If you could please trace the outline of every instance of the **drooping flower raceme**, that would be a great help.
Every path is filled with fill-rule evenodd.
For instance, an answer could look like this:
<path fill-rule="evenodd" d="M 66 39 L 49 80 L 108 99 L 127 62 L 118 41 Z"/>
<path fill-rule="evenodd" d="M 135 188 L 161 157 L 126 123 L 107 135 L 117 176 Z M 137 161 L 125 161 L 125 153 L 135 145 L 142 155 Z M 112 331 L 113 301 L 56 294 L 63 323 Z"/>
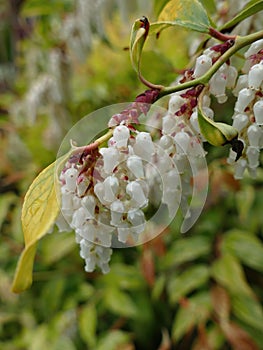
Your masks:
<path fill-rule="evenodd" d="M 80 247 L 80 255 L 85 261 L 85 270 L 91 273 L 97 266 L 106 274 L 109 270 L 109 263 L 113 247 L 121 247 L 135 245 L 150 239 L 148 226 L 149 216 L 158 224 L 161 216 L 156 215 L 152 208 L 157 208 L 157 213 L 163 211 L 158 209 L 165 207 L 167 216 L 173 218 L 180 206 L 184 216 L 184 232 L 191 227 L 200 214 L 206 197 L 206 192 L 200 197 L 196 208 L 192 208 L 192 198 L 197 194 L 195 181 L 201 169 L 206 169 L 203 176 L 207 176 L 205 154 L 203 144 L 206 140 L 199 127 L 197 106 L 202 92 L 202 110 L 208 118 L 213 119 L 214 113 L 211 101 L 214 97 L 220 105 L 225 103 L 231 90 L 236 98 L 233 119 L 233 127 L 238 131 L 238 140 L 245 146 L 238 156 L 233 147 L 227 161 L 235 166 L 235 178 L 242 178 L 246 167 L 253 176 L 259 164 L 260 150 L 263 146 L 263 101 L 262 97 L 263 75 L 263 40 L 251 45 L 245 56 L 246 60 L 242 75 L 238 76 L 238 72 L 231 62 L 224 63 L 211 79 L 205 90 L 203 85 L 198 85 L 183 91 L 174 93 L 170 98 L 167 111 L 157 120 L 158 128 L 153 131 L 138 131 L 139 115 L 148 113 L 150 106 L 158 96 L 158 90 L 149 90 L 137 97 L 136 102 L 120 113 L 112 116 L 108 125 L 113 131 L 107 145 L 100 148 L 96 147 L 92 150 L 88 148 L 80 153 L 75 153 L 68 161 L 60 175 L 62 203 L 61 214 L 56 223 L 61 231 L 74 230 Z M 199 77 L 206 73 L 225 51 L 233 45 L 232 40 L 216 45 L 206 50 L 197 60 L 193 70 L 187 70 L 180 79 L 179 84 Z"/>
<path fill-rule="evenodd" d="M 178 172 L 174 163 L 159 145 L 153 141 L 149 132 L 140 132 L 133 128 L 122 124 L 114 128 L 113 135 L 108 142 L 108 147 L 103 147 L 95 151 L 72 156 L 67 163 L 60 176 L 62 201 L 61 215 L 56 222 L 61 231 L 74 229 L 76 236 L 76 240 L 80 247 L 80 255 L 86 261 L 85 270 L 91 273 L 97 265 L 105 274 L 109 269 L 108 263 L 112 252 L 111 247 L 120 247 L 137 244 L 149 238 L 142 236 L 147 233 L 145 213 L 151 201 L 150 192 L 156 185 L 159 189 L 157 197 L 157 206 L 162 202 L 168 206 L 168 210 L 172 217 L 176 214 L 180 202 L 181 186 Z M 172 198 L 171 193 L 176 196 Z"/>
<path fill-rule="evenodd" d="M 245 170 L 247 169 L 252 176 L 256 177 L 256 170 L 260 163 L 260 151 L 263 147 L 263 72 L 263 40 L 259 40 L 252 44 L 245 54 L 246 61 L 243 70 L 244 75 L 240 75 L 235 88 L 234 93 L 237 98 L 234 109 L 233 120 L 233 125 L 238 131 L 239 135 L 239 139 L 243 142 L 244 146 L 243 156 L 236 162 L 234 162 L 235 156 L 235 152 L 231 151 L 228 158 L 229 164 L 234 164 L 235 170 L 235 178 L 240 179 L 242 178 Z"/>

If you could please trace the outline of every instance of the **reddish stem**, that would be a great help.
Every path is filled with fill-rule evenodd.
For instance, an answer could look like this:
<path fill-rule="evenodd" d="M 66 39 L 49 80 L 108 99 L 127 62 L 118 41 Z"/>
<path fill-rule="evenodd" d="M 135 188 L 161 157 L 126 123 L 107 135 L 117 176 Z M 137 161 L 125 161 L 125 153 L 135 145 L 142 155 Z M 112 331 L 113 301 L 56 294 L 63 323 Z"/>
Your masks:
<path fill-rule="evenodd" d="M 236 35 L 232 35 L 224 34 L 212 27 L 210 27 L 209 30 L 209 34 L 213 37 L 219 40 L 224 42 L 228 40 L 234 39 L 234 40 L 236 39 Z"/>

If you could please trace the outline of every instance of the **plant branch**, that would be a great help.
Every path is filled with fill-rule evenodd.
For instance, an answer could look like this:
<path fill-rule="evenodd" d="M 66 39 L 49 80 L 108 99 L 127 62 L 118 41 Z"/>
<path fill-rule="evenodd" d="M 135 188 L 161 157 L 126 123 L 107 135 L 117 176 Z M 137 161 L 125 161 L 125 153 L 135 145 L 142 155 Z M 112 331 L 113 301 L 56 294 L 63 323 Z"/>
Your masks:
<path fill-rule="evenodd" d="M 175 86 L 167 87 L 161 89 L 158 98 L 159 99 L 164 96 L 186 89 L 199 85 L 206 85 L 215 73 L 224 63 L 228 61 L 231 56 L 232 56 L 238 51 L 244 47 L 260 39 L 263 39 L 263 30 L 243 37 L 238 36 L 236 37 L 235 44 L 226 51 L 214 64 L 204 75 L 200 77 L 195 79 Z"/>

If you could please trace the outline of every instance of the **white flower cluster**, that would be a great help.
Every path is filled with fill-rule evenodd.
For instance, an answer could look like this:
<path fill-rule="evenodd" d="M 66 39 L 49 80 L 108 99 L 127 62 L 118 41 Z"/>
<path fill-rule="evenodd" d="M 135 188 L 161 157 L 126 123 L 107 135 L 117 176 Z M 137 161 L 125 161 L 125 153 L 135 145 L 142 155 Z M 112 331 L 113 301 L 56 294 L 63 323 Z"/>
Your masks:
<path fill-rule="evenodd" d="M 210 101 L 209 94 L 214 95 L 219 103 L 225 103 L 227 99 L 226 90 L 232 91 L 237 98 L 234 109 L 233 122 L 233 127 L 239 132 L 238 139 L 244 144 L 243 156 L 236 162 L 237 153 L 231 149 L 228 159 L 228 163 L 233 164 L 235 169 L 235 179 L 241 179 L 246 168 L 254 178 L 256 175 L 256 170 L 259 164 L 260 151 L 263 147 L 263 132 L 262 128 L 263 122 L 263 39 L 253 43 L 245 54 L 246 62 L 243 69 L 243 74 L 238 77 L 237 69 L 233 66 L 225 63 L 220 68 L 213 76 L 210 80 L 208 94 L 205 95 L 203 101 L 203 112 L 213 120 L 213 111 L 210 107 Z M 193 76 L 197 78 L 203 75 L 212 67 L 214 60 L 218 58 L 218 52 L 213 47 L 204 51 L 202 55 L 197 58 Z M 199 130 L 196 113 L 194 112 L 190 119 L 193 125 L 198 132 Z"/>
<path fill-rule="evenodd" d="M 189 111 L 187 107 L 192 108 L 187 104 L 191 103 L 191 98 L 179 96 L 179 93 L 175 93 L 170 99 L 168 109 L 168 113 L 162 118 L 162 136 L 159 142 L 160 146 L 167 152 L 174 163 L 178 173 L 179 180 L 181 184 L 181 191 L 180 202 L 179 204 L 185 219 L 190 219 L 191 212 L 190 212 L 188 203 L 193 193 L 193 186 L 191 182 L 193 178 L 200 170 L 200 163 L 206 166 L 205 157 L 206 153 L 203 148 L 203 144 L 198 125 L 196 108 L 194 106 L 190 119 L 188 115 Z M 173 191 L 169 192 L 167 201 L 168 207 L 176 204 L 175 187 Z M 184 106 L 186 106 L 186 112 L 181 114 L 180 111 L 185 109 Z M 177 115 L 179 112 L 180 116 Z"/>
<path fill-rule="evenodd" d="M 246 62 L 242 72 L 246 73 L 239 76 L 237 83 L 233 92 L 237 99 L 234 109 L 233 122 L 233 126 L 239 131 L 239 138 L 243 143 L 244 147 L 243 156 L 236 162 L 234 162 L 236 153 L 231 150 L 228 160 L 229 164 L 234 164 L 235 170 L 235 178 L 242 179 L 245 169 L 248 169 L 249 173 L 254 177 L 256 176 L 256 170 L 259 165 L 260 157 L 260 151 L 263 147 L 263 62 L 263 40 L 258 41 L 253 43 L 245 54 Z"/>
<path fill-rule="evenodd" d="M 119 125 L 114 129 L 112 138 L 108 142 L 108 147 L 100 148 L 98 153 L 88 155 L 83 161 L 69 161 L 61 174 L 62 214 L 56 222 L 60 231 L 74 230 L 76 234 L 76 239 L 80 246 L 80 256 L 85 259 L 85 271 L 92 272 L 97 265 L 105 274 L 109 269 L 108 263 L 112 252 L 111 247 L 115 247 L 136 244 L 143 239 L 143 235 L 147 234 L 145 214 L 143 210 L 147 209 L 151 196 L 149 192 L 158 186 L 157 202 L 167 205 L 170 216 L 175 215 L 180 202 L 181 188 L 179 175 L 174 163 L 165 152 L 163 148 L 167 149 L 164 137 L 161 141 L 162 148 L 153 142 L 151 135 L 147 132 L 140 132 L 123 125 Z M 178 140 L 181 146 L 184 143 Z M 87 162 L 83 169 L 83 163 Z"/>
<path fill-rule="evenodd" d="M 210 94 L 214 95 L 220 104 L 225 103 L 227 100 L 226 89 L 233 89 L 235 85 L 238 74 L 237 69 L 233 66 L 229 64 L 224 63 L 213 76 L 210 80 L 209 85 L 209 90 Z M 217 51 L 216 46 L 211 48 L 206 49 L 203 54 L 196 59 L 196 62 L 193 75 L 196 78 L 200 77 L 208 71 L 212 66 L 215 61 L 221 53 Z"/>
<path fill-rule="evenodd" d="M 87 147 L 83 153 L 69 160 L 61 174 L 62 214 L 56 221 L 60 231 L 75 230 L 76 240 L 80 245 L 80 255 L 85 261 L 85 271 L 92 272 L 97 266 L 106 274 L 109 270 L 109 263 L 113 247 L 121 247 L 133 245 L 143 242 L 147 234 L 149 214 L 153 216 L 152 207 L 165 207 L 169 217 L 173 218 L 180 207 L 184 216 L 186 230 L 195 222 L 203 207 L 205 196 L 198 201 L 196 213 L 193 209 L 192 200 L 195 195 L 195 179 L 201 168 L 207 170 L 205 158 L 206 153 L 203 148 L 204 137 L 200 131 L 197 110 L 198 99 L 203 89 L 202 84 L 189 89 L 174 93 L 169 100 L 168 110 L 161 119 L 160 129 L 152 133 L 137 130 L 132 125 L 137 123 L 141 113 L 147 114 L 148 108 L 143 104 L 136 102 L 121 113 L 113 116 L 110 121 L 110 127 L 114 130 L 107 147 L 91 149 Z M 220 104 L 227 101 L 227 90 L 231 90 L 237 98 L 233 118 L 233 126 L 239 133 L 238 144 L 243 143 L 244 148 L 239 160 L 233 146 L 227 162 L 235 164 L 235 178 L 241 179 L 246 168 L 254 175 L 259 162 L 260 149 L 263 148 L 263 132 L 261 128 L 263 124 L 263 39 L 251 45 L 245 56 L 247 61 L 243 70 L 244 74 L 238 77 L 236 68 L 227 63 L 223 64 L 210 80 L 208 88 L 202 99 L 202 111 L 213 120 L 214 114 L 211 104 L 211 94 L 215 97 Z M 203 76 L 217 60 L 233 43 L 230 41 L 205 50 L 203 55 L 198 57 L 193 71 L 187 71 L 179 83 Z M 156 97 L 151 90 L 137 97 L 137 101 L 155 101 Z"/>

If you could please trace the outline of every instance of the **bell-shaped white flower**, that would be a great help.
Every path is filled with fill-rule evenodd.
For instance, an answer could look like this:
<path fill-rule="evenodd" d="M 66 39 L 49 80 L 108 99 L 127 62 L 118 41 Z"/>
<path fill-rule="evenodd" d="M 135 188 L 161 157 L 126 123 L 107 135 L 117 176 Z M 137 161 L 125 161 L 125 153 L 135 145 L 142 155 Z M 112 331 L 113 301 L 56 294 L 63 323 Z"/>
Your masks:
<path fill-rule="evenodd" d="M 93 219 L 95 214 L 95 211 L 96 201 L 94 197 L 94 196 L 89 195 L 84 197 L 83 197 L 81 201 L 82 206 L 86 209 L 87 213 L 87 219 Z"/>
<path fill-rule="evenodd" d="M 115 141 L 116 142 L 115 145 L 117 148 L 123 148 L 127 147 L 128 140 L 130 136 L 130 132 L 127 126 L 123 125 L 120 125 L 116 127 L 113 132 L 113 138 Z"/>
<path fill-rule="evenodd" d="M 227 77 L 225 72 L 223 72 L 221 68 L 213 75 L 213 76 L 210 80 L 210 88 L 209 86 L 210 93 L 214 95 L 217 99 L 219 103 L 223 103 L 226 102 L 227 98 L 226 94 L 225 93 L 227 82 Z"/>
<path fill-rule="evenodd" d="M 116 199 L 116 195 L 119 188 L 119 183 L 118 179 L 114 176 L 108 176 L 104 181 L 104 200 L 107 202 L 112 202 Z"/>
<path fill-rule="evenodd" d="M 239 92 L 237 101 L 236 102 L 234 110 L 238 113 L 243 113 L 244 111 L 250 103 L 254 98 L 255 96 L 255 92 L 252 90 L 248 88 L 244 88 Z"/>
<path fill-rule="evenodd" d="M 81 207 L 78 210 L 74 211 L 72 218 L 71 226 L 75 229 L 81 229 L 85 223 L 87 219 L 87 212 L 85 208 Z"/>
<path fill-rule="evenodd" d="M 131 198 L 133 204 L 137 205 L 135 206 L 140 208 L 145 206 L 148 204 L 148 200 L 146 197 L 142 187 L 139 182 L 135 181 L 131 181 L 126 187 L 126 191 L 127 193 Z"/>
<path fill-rule="evenodd" d="M 248 75 L 246 74 L 244 74 L 239 76 L 235 87 L 232 92 L 233 92 L 234 96 L 236 96 L 237 97 L 239 93 L 242 89 L 247 88 L 248 84 Z"/>
<path fill-rule="evenodd" d="M 101 155 L 102 153 L 103 159 L 103 163 L 104 163 L 103 167 L 106 174 L 109 174 L 113 172 L 114 168 L 118 165 L 119 161 L 119 156 L 120 158 L 119 152 L 116 148 L 112 147 L 108 147 L 110 148 L 101 148 L 99 151 Z"/>
<path fill-rule="evenodd" d="M 254 104 L 253 109 L 256 123 L 261 126 L 262 124 L 263 126 L 263 99 L 262 99 L 258 101 Z"/>
<path fill-rule="evenodd" d="M 174 115 L 168 114 L 164 116 L 162 120 L 162 133 L 164 134 L 168 134 L 168 135 L 173 133 L 176 129 L 177 125 L 176 121 L 176 117 Z"/>
<path fill-rule="evenodd" d="M 248 146 L 247 149 L 246 153 L 248 161 L 248 164 L 250 168 L 254 168 L 258 167 L 259 163 L 259 158 L 260 152 L 258 147 L 250 146 Z"/>
<path fill-rule="evenodd" d="M 129 169 L 133 174 L 136 178 L 143 178 L 144 176 L 144 172 L 143 163 L 141 158 L 135 155 L 131 155 L 133 156 L 128 157 L 127 162 L 127 166 Z"/>
<path fill-rule="evenodd" d="M 263 62 L 259 64 L 254 64 L 256 65 L 252 66 L 248 74 L 248 84 L 249 88 L 257 90 L 259 90 L 262 84 L 263 80 Z"/>
<path fill-rule="evenodd" d="M 64 185 L 61 190 L 61 208 L 62 212 L 66 211 L 71 212 L 73 209 L 73 196 L 71 192 L 66 191 Z"/>
<path fill-rule="evenodd" d="M 76 233 L 81 237 L 86 240 L 90 242 L 94 242 L 96 233 L 96 230 L 93 221 L 88 221 L 90 222 L 86 222 L 80 229 L 76 229 Z M 87 258 L 87 256 L 82 257 L 83 259 Z"/>
<path fill-rule="evenodd" d="M 76 182 L 78 174 L 78 170 L 72 167 L 68 169 L 67 169 L 65 173 L 64 174 L 65 183 L 64 187 L 67 191 L 72 192 L 74 192 L 76 188 Z"/>
<path fill-rule="evenodd" d="M 111 212 L 111 225 L 116 226 L 120 225 L 121 222 L 123 218 L 123 215 L 125 212 L 124 204 L 119 200 L 117 200 L 112 203 L 111 204 L 110 208 Z"/>
<path fill-rule="evenodd" d="M 244 174 L 244 172 L 247 166 L 247 162 L 246 159 L 242 159 L 244 158 L 240 159 L 235 163 L 235 169 L 234 178 L 237 179 L 242 179 Z"/>
<path fill-rule="evenodd" d="M 117 229 L 118 235 L 118 241 L 122 243 L 126 243 L 129 235 L 130 235 L 131 231 L 130 227 L 126 221 L 124 224 L 123 222 L 120 226 L 119 225 Z"/>
<path fill-rule="evenodd" d="M 145 218 L 144 213 L 140 210 L 130 210 L 128 213 L 127 218 L 128 220 L 132 225 L 134 227 L 143 225 L 143 228 L 145 223 Z"/>
<path fill-rule="evenodd" d="M 136 135 L 136 140 L 133 149 L 135 154 L 141 158 L 142 160 L 151 161 L 152 156 L 154 153 L 155 148 L 150 134 L 146 132 L 139 132 L 137 136 Z"/>
<path fill-rule="evenodd" d="M 247 115 L 246 114 L 242 114 L 238 113 L 240 114 L 235 115 L 233 119 L 233 127 L 239 131 L 239 132 L 245 128 L 248 124 L 249 120 Z"/>
<path fill-rule="evenodd" d="M 94 187 L 94 192 L 97 197 L 101 203 L 105 205 L 109 203 L 107 202 L 106 202 L 104 198 L 105 198 L 105 190 L 104 183 L 98 182 L 100 183 L 96 183 Z"/>
<path fill-rule="evenodd" d="M 249 58 L 250 56 L 259 52 L 259 51 L 263 49 L 263 39 L 259 39 L 261 40 L 258 40 L 251 44 L 251 45 L 247 51 L 245 52 L 244 56 L 245 58 Z"/>
<path fill-rule="evenodd" d="M 167 154 L 175 153 L 173 152 L 175 151 L 173 139 L 171 136 L 167 135 L 164 135 L 160 138 L 159 142 L 159 146 L 166 151 Z"/>
<path fill-rule="evenodd" d="M 185 102 L 185 99 L 178 94 L 176 94 L 176 93 L 172 95 L 169 101 L 168 109 L 169 111 L 172 115 L 176 113 Z"/>
<path fill-rule="evenodd" d="M 209 56 L 204 54 L 200 56 L 196 59 L 195 69 L 194 67 L 194 73 L 193 73 L 196 78 L 200 77 L 203 75 L 211 68 L 212 64 L 212 58 Z"/>
<path fill-rule="evenodd" d="M 259 147 L 259 145 L 262 133 L 261 129 L 256 124 L 251 124 L 247 130 L 247 134 L 250 146 L 257 147 Z"/>
<path fill-rule="evenodd" d="M 188 149 L 190 141 L 190 137 L 189 134 L 183 131 L 179 131 L 174 137 L 174 140 L 176 145 L 176 149 L 178 153 L 182 153 L 187 154 Z"/>
<path fill-rule="evenodd" d="M 231 66 L 227 66 L 227 80 L 226 87 L 230 89 L 233 89 L 236 85 L 236 81 L 238 76 L 238 72 L 236 68 L 235 67 L 230 65 Z"/>

